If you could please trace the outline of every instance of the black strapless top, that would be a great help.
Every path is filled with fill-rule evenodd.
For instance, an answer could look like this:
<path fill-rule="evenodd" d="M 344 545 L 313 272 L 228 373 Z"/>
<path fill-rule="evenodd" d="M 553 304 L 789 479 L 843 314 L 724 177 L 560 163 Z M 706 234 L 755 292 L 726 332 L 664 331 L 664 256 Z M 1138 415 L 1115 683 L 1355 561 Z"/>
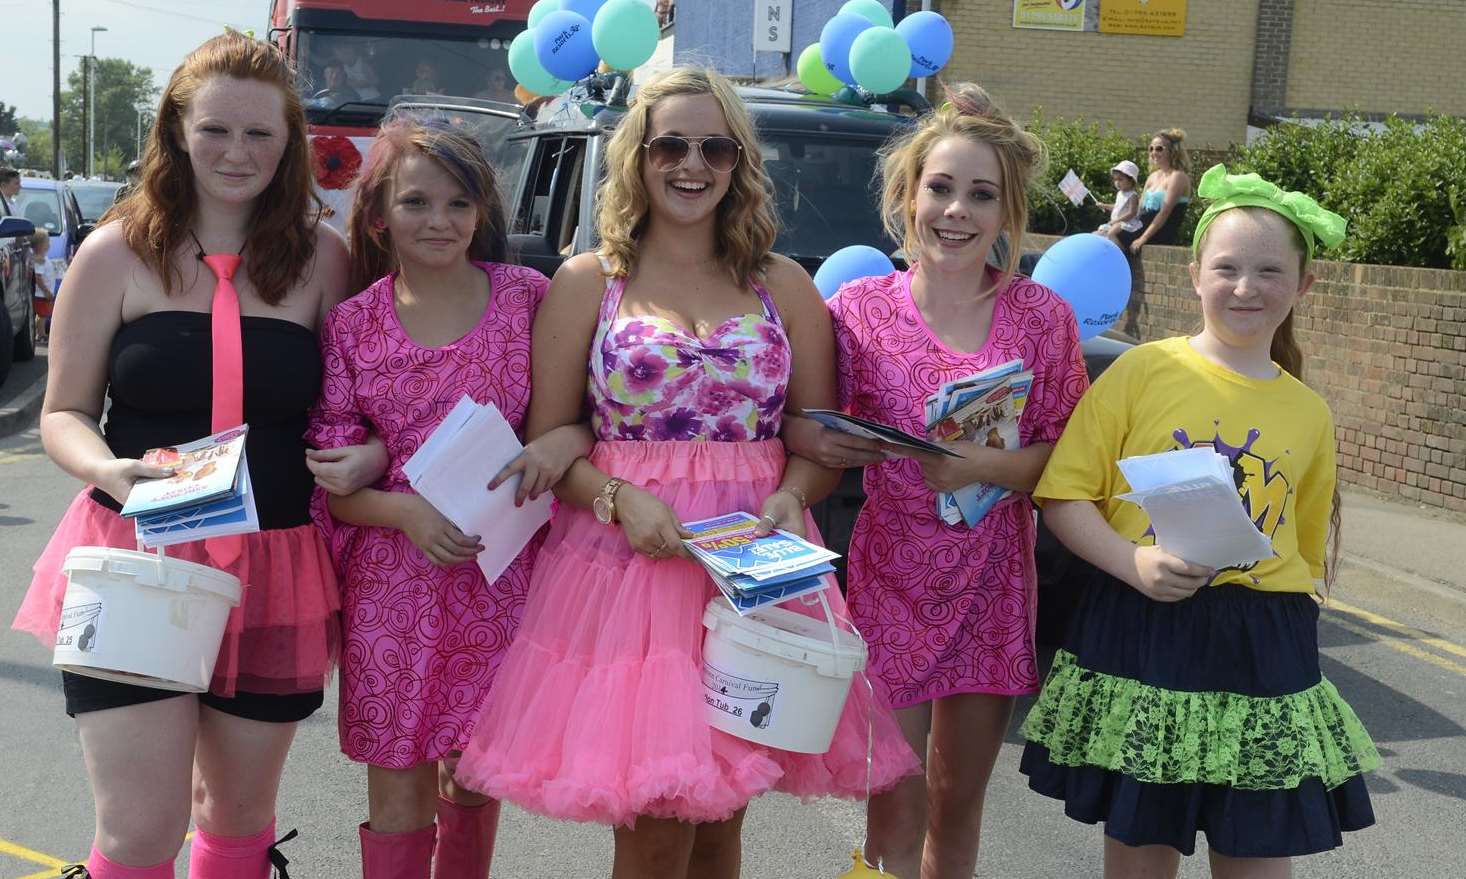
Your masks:
<path fill-rule="evenodd" d="M 153 312 L 123 325 L 114 336 L 108 361 L 110 406 L 102 429 L 108 445 L 117 457 L 140 458 L 146 450 L 196 440 L 211 433 L 211 315 L 186 311 Z M 245 450 L 262 529 L 290 528 L 310 523 L 309 502 L 313 481 L 304 458 L 308 412 L 317 400 L 323 375 L 317 338 L 311 330 L 288 320 L 247 316 L 242 319 L 245 419 L 249 427 Z M 93 499 L 115 511 L 121 508 L 105 491 L 93 490 Z"/>

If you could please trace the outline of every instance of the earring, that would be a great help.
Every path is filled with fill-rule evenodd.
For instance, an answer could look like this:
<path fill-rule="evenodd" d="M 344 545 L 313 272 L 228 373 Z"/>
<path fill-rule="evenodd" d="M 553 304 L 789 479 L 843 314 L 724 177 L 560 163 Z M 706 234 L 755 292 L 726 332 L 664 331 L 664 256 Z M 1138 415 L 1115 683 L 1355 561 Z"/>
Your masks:
<path fill-rule="evenodd" d="M 384 220 L 380 218 L 372 220 L 371 227 L 374 231 L 381 232 L 386 231 L 386 224 Z"/>

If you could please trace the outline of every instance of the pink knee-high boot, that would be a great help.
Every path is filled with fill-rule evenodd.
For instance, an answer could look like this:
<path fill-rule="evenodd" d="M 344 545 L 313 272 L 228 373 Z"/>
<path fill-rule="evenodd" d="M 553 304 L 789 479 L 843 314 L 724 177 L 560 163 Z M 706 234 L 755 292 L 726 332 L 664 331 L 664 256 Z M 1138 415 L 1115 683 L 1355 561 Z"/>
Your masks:
<path fill-rule="evenodd" d="M 437 852 L 433 873 L 434 879 L 485 879 L 489 876 L 500 811 L 500 801 L 492 800 L 481 806 L 466 806 L 440 796 L 437 805 Z"/>
<path fill-rule="evenodd" d="M 381 833 L 370 830 L 364 822 L 359 829 L 362 858 L 362 879 L 429 879 L 437 829 L 434 825 L 403 833 Z"/>
<path fill-rule="evenodd" d="M 146 867 L 129 866 L 118 864 L 108 859 L 94 846 L 86 863 L 86 874 L 93 879 L 173 879 L 175 858 L 171 858 L 162 863 Z"/>
<path fill-rule="evenodd" d="M 189 879 L 268 879 L 272 864 L 279 868 L 278 877 L 289 879 L 284 867 L 288 861 L 274 849 L 275 824 L 273 820 L 264 829 L 253 835 L 242 837 L 227 837 L 214 834 L 200 828 L 196 830 L 191 845 L 189 868 Z M 296 831 L 292 831 L 285 839 L 293 838 Z"/>

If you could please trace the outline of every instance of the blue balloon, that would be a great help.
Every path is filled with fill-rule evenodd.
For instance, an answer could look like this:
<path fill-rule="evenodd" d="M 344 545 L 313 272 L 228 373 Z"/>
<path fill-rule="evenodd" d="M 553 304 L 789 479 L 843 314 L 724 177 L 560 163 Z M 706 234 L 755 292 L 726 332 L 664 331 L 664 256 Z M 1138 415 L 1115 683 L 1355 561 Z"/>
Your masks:
<path fill-rule="evenodd" d="M 1075 314 L 1081 340 L 1099 335 L 1109 328 L 1123 315 L 1131 295 L 1131 272 L 1127 257 L 1120 248 L 1104 236 L 1092 233 L 1083 233 L 1066 237 L 1048 249 L 1039 260 L 1032 275 L 1033 280 L 1052 289 L 1070 304 Z"/>
<path fill-rule="evenodd" d="M 814 283 L 824 299 L 828 299 L 835 294 L 841 285 L 852 280 L 872 276 L 884 276 L 894 271 L 894 265 L 887 255 L 873 247 L 865 245 L 852 245 L 840 249 L 829 256 L 818 269 L 814 277 Z"/>
<path fill-rule="evenodd" d="M 839 13 L 831 18 L 822 29 L 820 40 L 821 54 L 826 66 L 836 78 L 849 85 L 855 85 L 856 81 L 849 65 L 849 57 L 851 46 L 858 35 L 865 30 L 875 26 L 870 20 L 854 13 Z"/>
<path fill-rule="evenodd" d="M 593 43 L 591 22 L 581 15 L 561 9 L 546 15 L 534 30 L 534 44 L 536 55 L 544 69 L 557 79 L 571 81 L 578 80 L 594 72 L 599 62 Z"/>
<path fill-rule="evenodd" d="M 907 16 L 896 25 L 896 29 L 905 39 L 912 53 L 911 78 L 932 77 L 943 68 L 950 59 L 954 43 L 953 31 L 948 21 L 939 13 L 928 11 L 920 11 Z"/>
<path fill-rule="evenodd" d="M 589 21 L 594 22 L 595 15 L 608 0 L 562 0 L 560 9 L 574 12 L 584 17 Z"/>

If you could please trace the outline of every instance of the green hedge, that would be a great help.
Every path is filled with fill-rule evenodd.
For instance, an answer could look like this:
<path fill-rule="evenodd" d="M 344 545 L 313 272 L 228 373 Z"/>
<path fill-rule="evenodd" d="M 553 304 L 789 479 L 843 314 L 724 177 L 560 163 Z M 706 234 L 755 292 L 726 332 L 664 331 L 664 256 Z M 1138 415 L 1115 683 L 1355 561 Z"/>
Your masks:
<path fill-rule="evenodd" d="M 1231 172 L 1254 171 L 1286 188 L 1307 192 L 1349 221 L 1349 235 L 1340 247 L 1320 254 L 1326 258 L 1364 263 L 1466 270 L 1466 120 L 1438 115 L 1420 123 L 1392 117 L 1374 131 L 1356 118 L 1330 119 L 1312 125 L 1279 124 L 1251 146 L 1235 146 L 1225 157 Z M 1143 143 L 1125 137 L 1109 125 L 1081 120 L 1049 119 L 1038 111 L 1027 126 L 1049 147 L 1049 164 L 1029 194 L 1030 228 L 1037 233 L 1062 234 L 1090 231 L 1107 217 L 1090 203 L 1076 208 L 1057 190 L 1058 181 L 1070 167 L 1102 200 L 1113 200 L 1108 169 L 1123 158 L 1145 167 Z M 1183 224 L 1182 241 L 1187 240 L 1204 203 L 1193 201 Z M 1206 168 L 1193 167 L 1192 176 L 1195 181 Z"/>

